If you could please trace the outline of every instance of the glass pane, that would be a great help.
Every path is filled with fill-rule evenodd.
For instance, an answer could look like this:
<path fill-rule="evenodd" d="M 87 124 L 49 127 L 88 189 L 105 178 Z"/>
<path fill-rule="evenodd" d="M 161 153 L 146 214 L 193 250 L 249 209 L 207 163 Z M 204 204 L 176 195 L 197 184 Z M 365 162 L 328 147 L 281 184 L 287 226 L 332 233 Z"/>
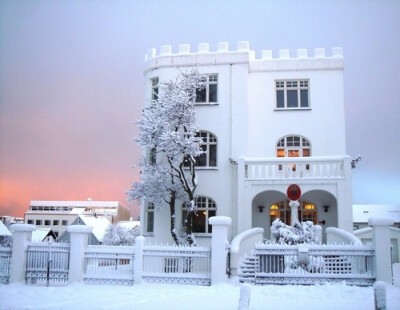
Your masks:
<path fill-rule="evenodd" d="M 214 210 L 212 210 L 208 212 L 208 218 L 215 216 L 216 216 L 216 211 Z M 208 224 L 208 233 L 212 233 L 212 225 Z"/>
<path fill-rule="evenodd" d="M 300 90 L 301 98 L 301 107 L 307 107 L 309 106 L 308 101 L 308 90 Z"/>
<path fill-rule="evenodd" d="M 287 93 L 287 107 L 289 108 L 293 108 L 298 107 L 298 95 L 297 90 L 288 90 Z"/>
<path fill-rule="evenodd" d="M 303 157 L 309 157 L 310 155 L 310 149 L 303 149 Z"/>
<path fill-rule="evenodd" d="M 277 108 L 284 108 L 284 91 L 282 90 L 278 90 L 276 91 L 277 101 Z"/>
<path fill-rule="evenodd" d="M 209 86 L 209 102 L 217 102 L 217 84 L 212 84 L 210 85 Z"/>
<path fill-rule="evenodd" d="M 196 157 L 196 166 L 207 166 L 207 160 L 206 160 L 207 158 L 206 153 L 201 154 L 200 156 Z"/>
<path fill-rule="evenodd" d="M 211 167 L 218 166 L 216 165 L 217 153 L 217 146 L 215 145 L 210 145 L 209 148 L 210 153 L 209 156 L 209 166 L 213 166 Z"/>
<path fill-rule="evenodd" d="M 192 231 L 196 233 L 206 232 L 205 231 L 205 227 L 206 211 L 196 211 L 193 217 L 193 222 Z"/>
<path fill-rule="evenodd" d="M 155 212 L 151 211 L 147 213 L 147 232 L 153 232 L 154 230 L 154 213 Z"/>
<path fill-rule="evenodd" d="M 277 152 L 277 157 L 285 157 L 285 154 L 284 149 L 278 149 Z"/>
<path fill-rule="evenodd" d="M 206 102 L 206 89 L 204 88 L 202 89 L 196 89 L 196 102 Z"/>

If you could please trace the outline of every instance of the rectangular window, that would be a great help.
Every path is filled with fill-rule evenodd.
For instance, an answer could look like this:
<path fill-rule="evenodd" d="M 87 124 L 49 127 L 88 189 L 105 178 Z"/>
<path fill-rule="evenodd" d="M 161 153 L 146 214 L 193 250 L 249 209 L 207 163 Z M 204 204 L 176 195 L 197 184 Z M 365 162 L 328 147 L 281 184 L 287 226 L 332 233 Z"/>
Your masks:
<path fill-rule="evenodd" d="M 276 97 L 276 107 L 279 109 L 294 109 L 309 108 L 309 80 L 285 80 L 283 81 L 275 81 Z"/>
<path fill-rule="evenodd" d="M 62 220 L 62 226 L 67 226 L 68 225 L 68 221 L 66 220 Z"/>
<path fill-rule="evenodd" d="M 45 220 L 44 223 L 45 226 L 51 226 L 51 220 Z"/>
<path fill-rule="evenodd" d="M 206 84 L 205 88 L 200 89 L 196 89 L 196 97 L 195 101 L 197 104 L 206 103 L 210 103 L 214 104 L 218 102 L 218 74 L 208 74 L 206 78 Z"/>
<path fill-rule="evenodd" d="M 34 224 L 34 221 L 32 219 L 28 219 L 30 220 L 27 220 L 27 224 Z"/>
<path fill-rule="evenodd" d="M 53 226 L 58 226 L 59 224 L 59 220 L 53 220 Z"/>
<path fill-rule="evenodd" d="M 150 203 L 148 205 L 147 203 L 146 218 L 146 232 L 149 233 L 154 233 L 154 204 Z"/>
<path fill-rule="evenodd" d="M 156 164 L 156 160 L 157 156 L 156 152 L 156 148 L 151 148 L 149 151 L 149 164 L 154 165 Z"/>
<path fill-rule="evenodd" d="M 158 99 L 159 91 L 159 78 L 157 77 L 152 79 L 151 80 L 151 100 L 156 100 Z"/>
<path fill-rule="evenodd" d="M 39 225 L 38 226 L 42 225 L 42 220 L 36 220 L 35 223 L 35 225 Z"/>

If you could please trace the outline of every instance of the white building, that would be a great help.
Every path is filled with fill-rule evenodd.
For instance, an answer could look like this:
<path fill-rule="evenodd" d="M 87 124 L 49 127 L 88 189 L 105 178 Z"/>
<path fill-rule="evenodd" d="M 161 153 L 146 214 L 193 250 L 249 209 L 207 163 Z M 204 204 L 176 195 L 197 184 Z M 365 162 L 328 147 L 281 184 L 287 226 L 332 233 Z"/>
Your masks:
<path fill-rule="evenodd" d="M 199 44 L 198 50 L 191 52 L 189 45 L 181 44 L 176 52 L 169 46 L 162 46 L 158 52 L 153 48 L 146 57 L 144 74 L 145 78 L 145 101 L 153 99 L 158 90 L 159 82 L 175 78 L 180 72 L 197 67 L 200 72 L 208 74 L 208 86 L 196 99 L 196 118 L 200 135 L 204 140 L 203 148 L 206 152 L 197 171 L 199 185 L 196 191 L 198 210 L 194 226 L 198 243 L 209 243 L 210 229 L 208 218 L 215 215 L 228 216 L 233 220 L 231 237 L 252 227 L 262 227 L 265 231 L 265 237 L 269 237 L 271 221 L 278 217 L 290 224 L 290 210 L 286 193 L 289 184 L 298 184 L 302 192 L 299 214 L 300 220 L 310 220 L 316 223 L 321 223 L 323 228 L 333 226 L 352 232 L 351 160 L 346 151 L 343 76 L 344 61 L 341 48 L 334 48 L 326 55 L 324 49 L 318 48 L 309 54 L 306 49 L 300 49 L 293 53 L 288 50 L 280 50 L 278 56 L 273 56 L 271 50 L 264 50 L 258 58 L 246 42 L 238 42 L 237 50 L 229 50 L 228 43 L 220 42 L 215 51 L 210 51 L 208 44 Z M 169 230 L 169 209 L 161 210 L 148 208 L 144 202 L 141 209 L 142 233 L 157 242 L 172 242 Z M 178 224 L 182 221 L 182 211 L 178 210 L 176 216 Z"/>
<path fill-rule="evenodd" d="M 354 230 L 360 229 L 364 228 L 369 227 L 368 222 L 369 218 L 375 217 L 378 218 L 388 218 L 393 219 L 394 223 L 393 227 L 400 228 L 400 205 L 378 204 L 358 204 L 353 206 L 353 216 Z"/>
<path fill-rule="evenodd" d="M 25 213 L 25 222 L 28 224 L 34 224 L 37 228 L 52 229 L 57 236 L 61 235 L 66 230 L 67 226 L 72 224 L 77 219 L 79 215 L 92 215 L 105 216 L 111 223 L 115 223 L 119 221 L 129 220 L 130 216 L 130 209 L 117 201 L 96 201 L 89 200 L 85 201 L 31 201 L 29 209 Z"/>

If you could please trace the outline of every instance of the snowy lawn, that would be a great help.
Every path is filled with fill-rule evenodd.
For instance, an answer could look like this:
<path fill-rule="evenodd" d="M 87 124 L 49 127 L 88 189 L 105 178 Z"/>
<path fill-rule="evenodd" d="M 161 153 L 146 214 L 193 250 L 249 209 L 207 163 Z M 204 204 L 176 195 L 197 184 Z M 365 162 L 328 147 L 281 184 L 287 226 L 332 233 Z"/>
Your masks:
<path fill-rule="evenodd" d="M 131 286 L 74 284 L 62 287 L 28 286 L 24 284 L 0 284 L 0 309 L 120 309 L 155 310 L 237 310 L 240 293 L 240 285 L 232 281 L 231 284 L 214 285 L 210 287 L 167 284 L 153 284 L 147 283 Z M 343 284 L 326 284 L 328 285 L 304 286 L 278 286 L 274 285 L 258 286 L 251 285 L 251 291 L 250 310 L 284 309 L 329 310 L 374 310 L 373 287 L 365 287 L 347 286 Z M 389 285 L 387 288 L 388 306 L 387 310 L 400 310 L 400 289 Z"/>

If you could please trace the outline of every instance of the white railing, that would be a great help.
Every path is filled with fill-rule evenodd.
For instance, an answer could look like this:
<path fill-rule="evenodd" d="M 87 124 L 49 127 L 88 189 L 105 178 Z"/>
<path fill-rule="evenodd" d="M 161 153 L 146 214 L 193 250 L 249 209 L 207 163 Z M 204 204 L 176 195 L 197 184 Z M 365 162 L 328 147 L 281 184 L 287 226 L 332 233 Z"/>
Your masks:
<path fill-rule="evenodd" d="M 39 242 L 41 243 L 29 243 L 27 250 L 26 277 L 26 283 L 32 284 L 47 283 L 49 286 L 49 282 L 56 283 L 64 283 L 68 282 L 70 245 L 65 243 Z"/>
<path fill-rule="evenodd" d="M 345 281 L 349 284 L 362 285 L 372 285 L 375 279 L 374 264 L 374 252 L 373 248 L 363 245 L 298 245 L 294 246 L 271 244 L 257 244 L 254 252 L 255 258 L 255 267 L 254 282 L 257 284 L 307 284 Z"/>
<path fill-rule="evenodd" d="M 11 248 L 7 247 L 1 247 L 0 245 L 0 283 L 8 283 L 9 279 L 10 271 L 10 264 L 12 252 Z"/>
<path fill-rule="evenodd" d="M 148 282 L 181 283 L 193 284 L 210 285 L 211 283 L 211 250 L 205 247 L 173 246 L 145 246 L 143 253 L 143 279 Z"/>
<path fill-rule="evenodd" d="M 134 281 L 134 270 L 135 246 L 116 246 L 94 245 L 89 245 L 85 252 L 85 267 L 84 282 L 89 283 L 124 284 L 132 285 Z"/>
<path fill-rule="evenodd" d="M 345 177 L 345 161 L 348 157 L 299 157 L 295 158 L 275 158 L 245 159 L 244 162 L 244 178 L 247 180 L 263 180 L 286 179 L 340 179 Z M 348 168 L 350 170 L 350 163 Z"/>

